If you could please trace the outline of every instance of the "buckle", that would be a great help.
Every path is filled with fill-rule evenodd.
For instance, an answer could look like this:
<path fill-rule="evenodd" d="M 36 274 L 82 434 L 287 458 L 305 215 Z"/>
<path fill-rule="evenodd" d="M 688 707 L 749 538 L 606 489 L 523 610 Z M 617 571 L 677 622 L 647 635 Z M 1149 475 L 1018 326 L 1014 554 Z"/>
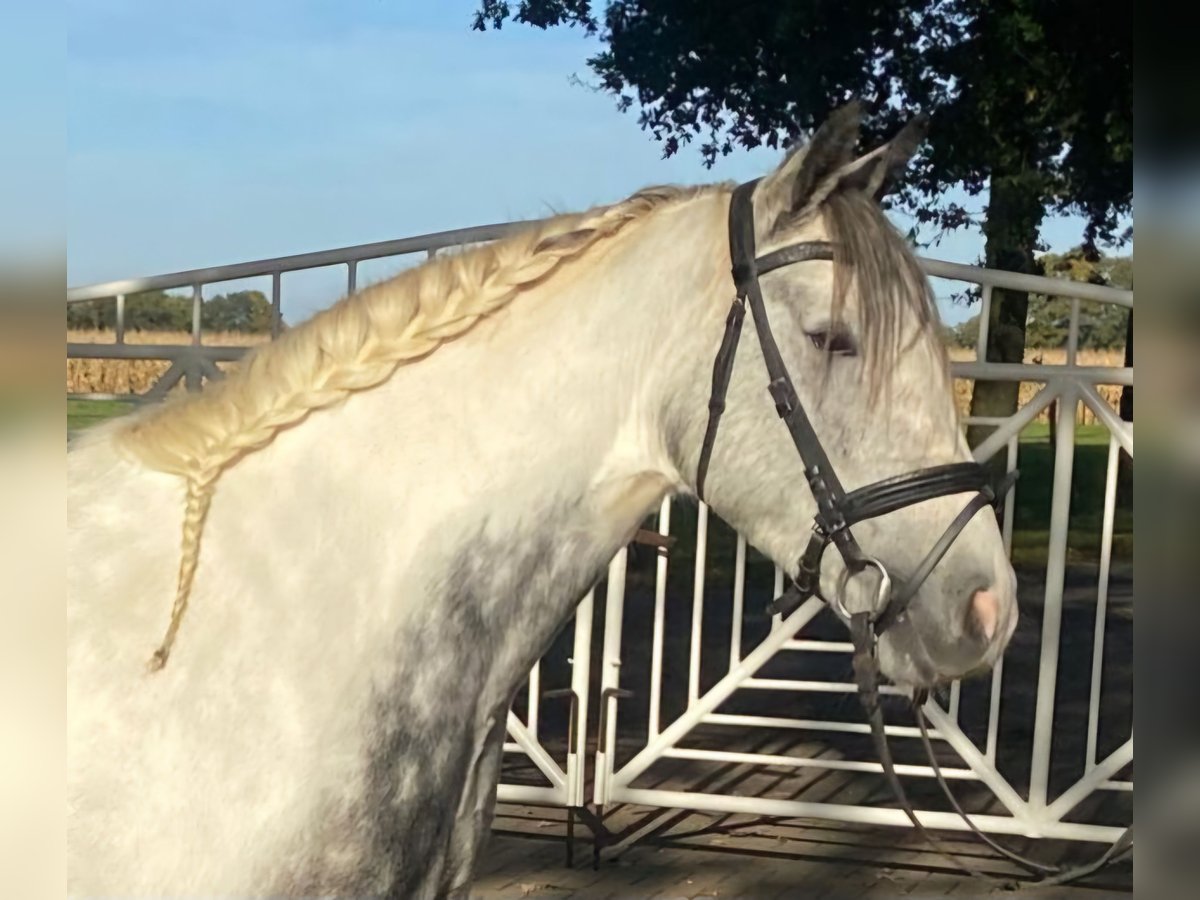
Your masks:
<path fill-rule="evenodd" d="M 777 413 L 781 418 L 785 418 L 796 408 L 796 398 L 787 381 L 784 377 L 778 377 L 768 385 L 768 390 L 775 402 Z"/>

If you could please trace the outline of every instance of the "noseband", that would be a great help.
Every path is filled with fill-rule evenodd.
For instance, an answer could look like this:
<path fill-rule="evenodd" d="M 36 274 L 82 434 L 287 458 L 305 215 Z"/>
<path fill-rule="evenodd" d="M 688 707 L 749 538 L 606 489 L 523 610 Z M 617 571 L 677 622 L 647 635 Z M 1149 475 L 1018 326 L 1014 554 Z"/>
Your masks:
<path fill-rule="evenodd" d="M 708 421 L 700 455 L 696 485 L 701 500 L 747 306 L 751 312 L 769 377 L 768 389 L 803 463 L 805 476 L 817 505 L 812 537 L 797 564 L 797 574 L 783 594 L 771 602 L 769 612 L 788 615 L 812 596 L 821 598 L 848 624 L 854 651 L 853 665 L 858 691 L 886 779 L 915 830 L 941 855 L 972 876 L 994 883 L 995 879 L 957 855 L 944 850 L 921 824 L 895 771 L 879 700 L 880 673 L 875 650 L 879 636 L 902 619 L 918 590 L 972 518 L 984 507 L 998 507 L 1019 474 L 1014 470 L 993 489 L 984 467 L 974 461 L 929 467 L 873 483 L 846 493 L 803 407 L 770 328 L 758 277 L 783 266 L 814 260 L 834 260 L 832 243 L 821 241 L 801 242 L 756 258 L 752 197 L 757 179 L 734 189 L 729 214 L 729 240 L 736 295 L 727 317 L 724 335 L 714 362 Z M 852 525 L 939 497 L 975 492 L 911 575 L 896 585 L 881 561 L 864 553 L 851 531 Z M 1061 884 L 1078 879 L 1117 859 L 1132 846 L 1132 826 L 1095 861 L 1069 869 L 1047 866 L 1014 853 L 983 834 L 967 816 L 950 791 L 930 745 L 922 707 L 927 696 L 918 691 L 912 702 L 929 762 L 950 803 L 972 832 L 996 851 L 1040 877 L 1034 885 Z M 876 603 L 872 610 L 851 612 L 844 601 L 849 580 L 871 567 L 879 574 Z M 829 543 L 835 544 L 845 564 L 834 597 L 826 598 L 820 591 L 821 562 Z"/>
<path fill-rule="evenodd" d="M 880 579 L 876 608 L 867 613 L 871 632 L 877 637 L 901 619 L 919 588 L 975 514 L 1004 496 L 1017 473 L 1013 472 L 999 490 L 992 490 L 985 468 L 976 462 L 951 463 L 902 474 L 846 493 L 799 399 L 770 327 L 758 279 L 762 275 L 788 265 L 814 260 L 834 260 L 832 243 L 821 241 L 798 243 L 756 258 L 752 194 L 758 181 L 750 181 L 734 190 L 729 215 L 729 238 L 736 297 L 727 316 L 725 333 L 714 363 L 709 417 L 699 462 L 696 488 L 701 500 L 747 306 L 751 312 L 769 377 L 768 390 L 802 460 L 805 476 L 817 505 L 813 534 L 797 565 L 797 575 L 785 592 L 773 601 L 770 612 L 788 615 L 811 596 L 819 596 L 847 623 L 853 617 L 844 600 L 849 579 L 869 568 L 876 568 Z M 852 525 L 939 497 L 975 491 L 974 495 L 909 577 L 895 585 L 882 563 L 862 551 L 851 530 Z M 821 561 L 830 542 L 837 548 L 846 566 L 837 593 L 829 599 L 820 593 Z"/>

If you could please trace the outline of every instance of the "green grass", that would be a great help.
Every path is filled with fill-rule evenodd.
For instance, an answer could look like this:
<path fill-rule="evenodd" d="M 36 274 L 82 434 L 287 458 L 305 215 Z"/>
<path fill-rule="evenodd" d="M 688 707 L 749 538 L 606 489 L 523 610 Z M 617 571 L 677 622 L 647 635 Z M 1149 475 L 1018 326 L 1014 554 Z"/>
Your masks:
<path fill-rule="evenodd" d="M 67 398 L 67 428 L 69 432 L 76 431 L 128 412 L 136 407 L 133 403 L 124 401 L 106 400 L 86 400 Z"/>
<path fill-rule="evenodd" d="M 1098 553 L 1103 516 L 1109 440 L 1107 429 L 1103 425 L 1077 426 L 1072 477 L 1069 526 L 1071 537 L 1068 544 L 1080 553 Z M 1050 513 L 1053 487 L 1055 447 L 1050 443 L 1048 425 L 1036 423 L 1023 431 L 1018 450 L 1018 466 L 1021 470 L 1014 517 L 1014 552 L 1018 546 L 1028 547 L 1045 538 L 1050 526 Z M 1133 510 L 1131 485 L 1119 478 L 1114 523 L 1114 554 L 1132 555 Z"/>
<path fill-rule="evenodd" d="M 1105 426 L 1098 424 L 1075 426 L 1075 445 L 1100 446 L 1108 447 L 1109 433 Z M 1036 422 L 1029 425 L 1021 432 L 1021 443 L 1040 442 L 1049 443 L 1050 428 L 1048 423 Z"/>

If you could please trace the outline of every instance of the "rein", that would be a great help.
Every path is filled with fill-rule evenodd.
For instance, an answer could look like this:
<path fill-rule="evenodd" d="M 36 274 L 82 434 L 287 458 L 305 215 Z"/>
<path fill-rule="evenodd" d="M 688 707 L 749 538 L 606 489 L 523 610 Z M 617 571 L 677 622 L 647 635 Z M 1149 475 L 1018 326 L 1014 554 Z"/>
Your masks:
<path fill-rule="evenodd" d="M 802 242 L 756 258 L 753 211 L 754 180 L 738 186 L 733 192 L 729 214 L 729 242 L 736 295 L 727 316 L 724 335 L 714 361 L 708 421 L 699 458 L 696 485 L 701 500 L 747 309 L 751 312 L 769 378 L 768 390 L 802 460 L 806 480 L 818 507 L 811 539 L 797 564 L 797 575 L 781 596 L 769 603 L 768 612 L 787 616 L 812 596 L 820 597 L 848 626 L 854 650 L 853 663 L 858 696 L 870 725 L 873 742 L 885 776 L 901 808 L 921 837 L 940 855 L 971 876 L 1013 889 L 1016 883 L 999 881 L 942 847 L 921 824 L 896 773 L 885 730 L 878 690 L 882 679 L 876 652 L 879 636 L 902 619 L 918 590 L 969 522 L 984 507 L 998 508 L 1019 474 L 1015 470 L 993 488 L 984 467 L 974 461 L 929 467 L 883 480 L 846 493 L 799 398 L 770 327 L 758 277 L 786 265 L 815 260 L 834 260 L 833 243 L 823 241 Z M 895 588 L 883 563 L 863 552 L 850 529 L 854 524 L 932 499 L 967 492 L 976 492 L 911 574 Z M 1031 886 L 1062 884 L 1081 878 L 1116 860 L 1132 846 L 1132 825 L 1096 860 L 1067 870 L 1033 861 L 1003 847 L 979 830 L 953 797 L 935 758 L 922 708 L 927 695 L 920 691 L 913 699 L 913 709 L 933 772 L 956 813 L 987 846 L 1040 877 Z M 849 579 L 871 567 L 880 574 L 875 609 L 851 613 L 843 600 Z M 835 597 L 825 597 L 819 588 L 823 553 L 832 542 L 846 564 Z"/>

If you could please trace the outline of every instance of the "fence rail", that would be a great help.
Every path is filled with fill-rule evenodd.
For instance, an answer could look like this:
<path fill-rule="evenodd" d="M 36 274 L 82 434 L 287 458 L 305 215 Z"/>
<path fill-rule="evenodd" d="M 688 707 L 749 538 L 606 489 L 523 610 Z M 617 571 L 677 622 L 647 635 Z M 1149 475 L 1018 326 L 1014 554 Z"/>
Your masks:
<path fill-rule="evenodd" d="M 171 364 L 166 373 L 171 388 L 182 380 L 189 390 L 198 390 L 205 379 L 220 377 L 215 363 L 238 360 L 250 347 L 203 345 L 202 292 L 206 285 L 256 277 L 271 277 L 272 335 L 278 335 L 282 328 L 282 276 L 289 273 L 338 265 L 346 266 L 345 293 L 356 290 L 359 263 L 422 252 L 431 256 L 441 250 L 494 241 L 537 221 L 491 224 L 327 250 L 74 287 L 67 290 L 67 305 L 91 301 L 110 300 L 116 303 L 115 342 L 67 342 L 67 359 L 165 361 Z M 1067 364 L 1074 364 L 1079 314 L 1078 301 L 1096 301 L 1132 308 L 1132 291 L 1053 278 L 992 270 L 924 257 L 920 262 L 929 276 L 978 285 L 983 293 L 977 359 L 985 359 L 986 325 L 994 288 L 1028 291 L 1075 300 L 1071 316 L 1072 345 L 1068 349 Z M 193 307 L 190 344 L 135 344 L 126 342 L 126 298 L 151 290 L 175 290 L 183 288 L 192 291 Z M 1061 366 L 1002 365 L 976 362 L 956 362 L 952 368 L 957 378 L 1037 381 L 1052 376 Z M 145 393 L 89 392 L 67 393 L 75 398 L 132 401 L 161 399 L 165 392 L 160 386 Z M 1095 367 L 1093 384 L 1126 385 L 1131 382 L 1131 371 L 1114 367 Z"/>
<path fill-rule="evenodd" d="M 1100 753 L 1101 703 L 1118 463 L 1123 452 L 1132 458 L 1133 424 L 1123 421 L 1099 388 L 1133 385 L 1132 367 L 1078 364 L 1080 301 L 1110 303 L 1132 310 L 1132 291 L 922 259 L 927 275 L 981 287 L 977 360 L 984 360 L 988 318 L 995 288 L 1032 292 L 1072 299 L 1066 352 L 1063 364 L 1001 364 L 978 361 L 957 361 L 951 369 L 957 379 L 1015 381 L 1039 386 L 1011 418 L 965 421 L 995 427 L 974 452 L 979 461 L 1003 454 L 1009 470 L 1016 466 L 1019 434 L 1033 420 L 1052 415 L 1056 424 L 1051 512 L 1036 671 L 1036 695 L 1026 786 L 1019 792 L 997 761 L 1005 699 L 1004 659 L 995 668 L 981 718 L 986 725 L 981 747 L 960 725 L 968 702 L 957 684 L 944 700 L 931 699 L 927 708 L 937 740 L 962 759 L 947 775 L 984 786 L 992 800 L 990 813 L 971 816 L 980 829 L 1026 835 L 1109 841 L 1120 829 L 1108 822 L 1073 819 L 1084 799 L 1100 791 L 1126 795 L 1131 789 L 1132 735 Z M 619 553 L 608 570 L 598 694 L 592 699 L 599 713 L 593 764 L 595 805 L 622 802 L 713 811 L 828 818 L 867 823 L 908 825 L 901 812 L 866 803 L 844 804 L 661 789 L 634 784 L 649 767 L 663 759 L 761 764 L 787 768 L 823 767 L 874 773 L 875 761 L 818 759 L 679 747 L 695 727 L 802 729 L 816 733 L 863 734 L 864 724 L 825 719 L 733 714 L 717 710 L 737 690 L 824 694 L 845 689 L 840 683 L 759 677 L 763 665 L 785 654 L 844 655 L 849 645 L 800 634 L 822 610 L 813 600 L 784 620 L 774 618 L 769 634 L 755 645 L 743 644 L 742 626 L 746 597 L 747 545 L 738 537 L 731 604 L 733 625 L 727 649 L 728 670 L 716 685 L 702 691 L 699 683 L 708 533 L 708 509 L 701 504 L 695 528 L 694 594 L 686 711 L 667 722 L 659 698 L 666 668 L 664 611 L 667 559 L 660 556 L 656 565 L 645 741 L 633 757 L 618 764 L 618 734 L 629 724 L 620 720 L 622 623 L 625 609 L 627 550 Z M 282 274 L 342 264 L 346 267 L 345 292 L 354 292 L 360 262 L 492 241 L 533 222 L 494 224 L 343 248 L 70 288 L 67 304 L 110 299 L 116 302 L 115 343 L 67 342 L 67 358 L 170 362 L 155 385 L 142 394 L 74 394 L 78 397 L 153 401 L 182 381 L 191 391 L 221 374 L 216 363 L 237 361 L 250 347 L 202 345 L 203 286 L 252 277 L 271 277 L 272 336 L 281 333 Z M 1085 742 L 1080 773 L 1063 790 L 1053 791 L 1049 761 L 1060 708 L 1056 705 L 1077 409 L 1108 429 L 1109 439 L 1093 648 L 1089 656 Z M 505 752 L 526 754 L 549 785 L 500 784 L 499 798 L 577 808 L 585 805 L 584 776 L 587 744 L 592 594 L 577 612 L 569 688 L 545 692 L 538 666 L 530 673 L 525 719 L 511 715 Z M 190 288 L 193 300 L 190 344 L 131 344 L 126 341 L 125 299 L 134 293 Z M 539 712 L 542 698 L 571 694 L 571 729 L 561 740 L 567 751 L 564 765 L 546 748 Z M 935 810 L 923 810 L 920 818 L 933 827 L 962 828 L 957 818 Z M 661 508 L 656 526 L 663 535 L 671 533 L 671 500 Z M 1006 504 L 1003 534 L 1011 551 L 1014 504 Z M 931 771 L 921 765 L 897 767 L 905 777 L 927 779 Z M 915 736 L 912 727 L 891 726 L 888 733 L 901 740 Z M 782 573 L 776 568 L 773 591 L 782 589 Z"/>

